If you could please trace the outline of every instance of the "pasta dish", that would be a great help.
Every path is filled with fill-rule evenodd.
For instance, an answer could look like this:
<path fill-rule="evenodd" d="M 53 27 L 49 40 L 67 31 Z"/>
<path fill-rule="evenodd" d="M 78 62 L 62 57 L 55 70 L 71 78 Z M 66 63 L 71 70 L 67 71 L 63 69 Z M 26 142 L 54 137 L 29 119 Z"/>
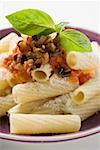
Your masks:
<path fill-rule="evenodd" d="M 27 10 L 22 10 L 7 16 L 6 17 L 16 30 L 20 32 L 20 37 L 15 32 L 10 33 L 0 40 L 0 117 L 3 116 L 8 115 L 10 124 L 10 132 L 13 134 L 31 134 L 54 133 L 63 133 L 76 132 L 80 130 L 81 126 L 81 122 L 99 111 L 100 111 L 100 48 L 99 44 L 95 41 L 91 42 L 87 36 L 79 31 L 72 29 L 65 29 L 65 26 L 67 26 L 67 22 L 62 22 L 58 24 L 55 24 L 51 17 L 46 13 L 42 11 L 34 9 L 25 9 Z"/>

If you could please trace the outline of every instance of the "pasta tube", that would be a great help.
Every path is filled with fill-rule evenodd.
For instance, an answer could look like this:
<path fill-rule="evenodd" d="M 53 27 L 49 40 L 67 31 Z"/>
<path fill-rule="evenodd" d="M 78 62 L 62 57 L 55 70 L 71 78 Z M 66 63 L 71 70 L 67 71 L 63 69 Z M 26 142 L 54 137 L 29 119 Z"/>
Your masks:
<path fill-rule="evenodd" d="M 71 96 L 68 94 L 64 94 L 66 95 L 58 96 L 60 97 L 50 99 L 49 101 L 45 100 L 33 102 L 31 102 L 23 104 L 19 104 L 10 110 L 9 113 L 29 113 L 33 114 L 31 113 L 38 114 L 54 114 L 52 115 L 59 114 L 66 114 L 70 113 L 74 115 L 78 115 L 80 116 L 82 121 L 86 119 L 97 112 L 98 111 L 100 111 L 100 95 L 95 96 L 94 98 L 90 99 L 91 100 L 83 104 L 79 105 L 75 104 L 72 100 Z"/>
<path fill-rule="evenodd" d="M 12 53 L 13 51 L 16 47 L 18 42 L 22 40 L 24 38 L 17 36 L 13 38 L 12 38 L 9 44 L 9 53 Z"/>
<path fill-rule="evenodd" d="M 4 89 L 10 86 L 11 87 L 12 87 L 18 83 L 18 82 L 14 76 L 10 71 L 3 67 L 1 67 L 0 70 L 0 90 L 3 89 Z"/>
<path fill-rule="evenodd" d="M 100 95 L 98 95 L 94 97 L 85 103 L 81 105 L 78 105 L 74 103 L 73 102 L 70 96 L 69 99 L 67 101 L 66 105 L 65 105 L 63 110 L 65 114 L 68 113 L 70 113 L 74 115 L 79 115 L 80 116 L 82 121 L 86 119 L 94 114 L 99 111 L 100 111 Z"/>
<path fill-rule="evenodd" d="M 16 79 L 12 73 L 10 72 L 9 72 L 6 78 L 7 81 L 10 87 L 14 87 L 18 82 L 18 80 L 16 80 Z"/>
<path fill-rule="evenodd" d="M 66 93 L 68 93 L 76 89 L 79 85 L 79 83 L 77 82 L 71 82 L 68 77 L 63 78 L 59 78 L 58 76 L 54 74 L 50 79 L 50 84 L 54 87 L 56 88 L 57 86 L 64 90 L 65 88 Z M 62 95 L 61 93 L 60 95 Z"/>
<path fill-rule="evenodd" d="M 82 85 L 73 92 L 72 100 L 77 104 L 81 104 L 87 101 L 96 95 L 100 94 L 100 76 L 99 75 L 97 76 L 93 79 L 89 80 L 89 81 Z"/>
<path fill-rule="evenodd" d="M 1 69 L 0 67 L 0 90 L 7 89 L 5 88 L 9 87 L 9 85 L 6 79 L 7 73 L 8 75 L 8 70 L 2 67 Z"/>
<path fill-rule="evenodd" d="M 3 96 L 5 96 L 11 93 L 11 88 L 9 87 L 5 89 L 1 89 L 0 92 L 0 97 Z"/>
<path fill-rule="evenodd" d="M 26 114 L 35 112 L 40 106 L 44 104 L 47 100 L 40 100 L 38 101 L 34 101 L 26 103 L 22 103 L 18 104 L 12 108 L 8 111 L 9 114 L 14 113 L 21 113 L 21 114 L 25 113 Z"/>
<path fill-rule="evenodd" d="M 15 101 L 14 103 L 13 97 L 10 93 L 9 95 L 2 97 L 0 97 L 0 117 L 6 115 L 6 113 L 11 107 L 15 106 Z"/>
<path fill-rule="evenodd" d="M 19 36 L 17 34 L 12 32 L 12 33 L 9 34 L 0 40 L 0 53 L 7 52 L 9 51 L 9 45 L 11 40 Z"/>
<path fill-rule="evenodd" d="M 94 54 L 98 54 L 98 55 L 100 59 L 100 46 L 97 42 L 93 41 L 92 43 L 91 41 L 91 44 L 93 51 Z"/>
<path fill-rule="evenodd" d="M 72 91 L 78 87 L 78 84 L 70 82 L 69 80 L 61 79 L 57 77 L 53 76 L 50 79 L 50 81 L 46 82 L 42 84 L 43 83 L 35 82 L 33 83 L 31 82 L 23 84 L 19 84 L 13 87 L 13 91 L 12 91 L 14 98 L 14 100 L 18 103 L 23 103 L 31 101 L 39 100 L 48 98 L 53 97 L 67 93 L 70 93 L 68 92 Z"/>
<path fill-rule="evenodd" d="M 66 104 L 68 99 L 68 95 L 67 94 L 65 95 L 59 96 L 55 98 L 51 98 L 50 100 L 45 102 L 45 103 L 41 105 L 36 109 L 31 112 L 31 113 L 38 114 L 63 114 L 64 113 L 63 108 L 64 108 Z"/>
<path fill-rule="evenodd" d="M 9 55 L 7 53 L 4 53 L 0 54 L 0 68 L 2 65 L 3 59 L 7 57 Z"/>
<path fill-rule="evenodd" d="M 44 82 L 48 80 L 49 80 L 49 78 L 51 74 L 52 69 L 50 65 L 48 64 L 42 66 L 41 67 L 36 69 L 32 71 L 32 76 L 34 81 L 35 80 L 40 82 Z"/>
<path fill-rule="evenodd" d="M 81 121 L 79 116 L 75 115 L 42 115 L 26 114 L 28 115 L 24 114 L 11 114 L 10 117 L 10 132 L 14 134 L 32 134 L 49 133 L 62 133 L 75 132 L 79 131 L 81 125 Z"/>
<path fill-rule="evenodd" d="M 90 53 L 84 52 L 84 53 L 72 51 L 73 52 L 69 52 L 67 56 L 67 62 L 70 68 L 71 67 L 73 69 L 77 69 L 75 70 L 81 69 L 82 70 L 95 69 L 100 67 L 100 59 L 99 54 L 95 53 L 94 55 L 94 53 Z"/>
<path fill-rule="evenodd" d="M 82 121 L 86 119 L 94 114 L 98 111 L 100 111 L 100 95 L 97 95 L 91 99 L 89 99 L 91 100 L 83 104 L 79 105 L 75 104 L 72 100 L 71 96 L 70 95 L 72 94 L 67 94 L 63 95 L 48 101 L 49 102 L 46 102 L 38 107 L 36 110 L 34 108 L 33 112 L 30 113 L 36 113 L 41 114 L 45 113 L 46 114 L 66 114 L 70 113 L 74 115 L 78 115 L 80 116 Z"/>

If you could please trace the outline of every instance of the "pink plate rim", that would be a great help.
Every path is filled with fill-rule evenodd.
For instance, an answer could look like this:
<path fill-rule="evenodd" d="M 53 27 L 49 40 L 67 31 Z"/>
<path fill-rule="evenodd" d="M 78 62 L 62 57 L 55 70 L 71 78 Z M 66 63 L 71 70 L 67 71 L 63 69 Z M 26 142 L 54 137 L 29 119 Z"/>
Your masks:
<path fill-rule="evenodd" d="M 19 135 L 8 134 L 0 132 L 0 138 L 2 139 L 14 141 L 18 142 L 22 142 L 35 143 L 43 143 L 41 142 L 45 143 L 58 142 L 62 142 L 66 141 L 73 140 L 81 138 L 87 137 L 91 135 L 93 135 L 97 133 L 100 133 L 100 126 L 96 126 L 98 127 L 94 127 L 94 128 L 83 131 L 80 131 L 76 133 L 64 134 L 59 135 L 47 136 L 33 136 L 35 137 L 31 136 Z"/>

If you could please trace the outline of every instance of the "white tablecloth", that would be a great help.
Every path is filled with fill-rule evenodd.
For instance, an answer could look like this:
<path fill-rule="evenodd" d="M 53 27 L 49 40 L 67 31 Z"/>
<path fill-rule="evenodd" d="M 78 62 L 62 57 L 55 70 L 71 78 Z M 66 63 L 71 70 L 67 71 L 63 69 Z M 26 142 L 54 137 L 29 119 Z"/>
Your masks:
<path fill-rule="evenodd" d="M 99 3 L 96 1 L 68 1 L 60 0 L 62 1 L 52 0 L 45 1 L 41 0 L 12 0 L 14 1 L 8 0 L 0 0 L 0 29 L 2 29 L 10 26 L 9 22 L 6 20 L 5 16 L 17 10 L 25 8 L 35 8 L 43 10 L 50 14 L 54 19 L 56 23 L 59 23 L 61 21 L 68 21 L 72 25 L 81 27 L 98 32 L 99 32 Z M 34 150 L 52 150 L 67 150 L 65 149 L 72 150 L 99 150 L 100 148 L 100 134 L 97 134 L 86 138 L 84 138 L 77 140 L 59 143 L 47 144 L 35 144 L 19 143 L 1 140 L 0 141 L 0 150 Z"/>

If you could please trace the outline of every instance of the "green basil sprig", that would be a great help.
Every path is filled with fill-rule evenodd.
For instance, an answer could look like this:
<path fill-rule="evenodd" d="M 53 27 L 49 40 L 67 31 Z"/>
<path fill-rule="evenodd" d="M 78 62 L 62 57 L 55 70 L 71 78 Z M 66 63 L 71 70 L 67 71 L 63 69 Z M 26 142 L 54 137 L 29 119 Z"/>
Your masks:
<path fill-rule="evenodd" d="M 76 30 L 70 29 L 68 29 L 60 33 L 60 41 L 62 46 L 66 49 L 68 50 L 66 51 L 72 51 L 87 52 L 91 52 L 92 51 L 91 44 L 87 36 L 84 34 Z"/>
<path fill-rule="evenodd" d="M 60 23 L 56 25 L 56 31 L 59 33 L 65 29 L 63 28 L 69 24 L 69 22 L 60 22 Z"/>
<path fill-rule="evenodd" d="M 48 35 L 50 33 L 56 32 L 59 33 L 60 40 L 62 47 L 63 47 L 68 51 L 72 51 L 87 52 L 91 52 L 92 50 L 90 41 L 87 36 L 80 32 L 76 30 L 71 29 L 63 30 L 64 28 L 68 23 L 69 22 L 62 22 L 58 24 L 55 24 L 52 18 L 46 13 L 40 10 L 34 9 L 23 9 L 25 10 L 18 11 L 10 15 L 6 16 L 6 17 L 16 30 L 17 30 L 21 33 L 32 36 L 35 35 L 39 35 L 37 34 L 43 35 L 41 34 Z"/>
<path fill-rule="evenodd" d="M 34 9 L 27 9 L 19 11 L 7 16 L 6 17 L 13 26 L 15 29 L 24 34 L 29 35 L 36 35 L 40 33 L 41 32 L 42 32 L 47 29 L 55 29 L 55 24 L 51 17 L 46 13 L 40 10 Z"/>

